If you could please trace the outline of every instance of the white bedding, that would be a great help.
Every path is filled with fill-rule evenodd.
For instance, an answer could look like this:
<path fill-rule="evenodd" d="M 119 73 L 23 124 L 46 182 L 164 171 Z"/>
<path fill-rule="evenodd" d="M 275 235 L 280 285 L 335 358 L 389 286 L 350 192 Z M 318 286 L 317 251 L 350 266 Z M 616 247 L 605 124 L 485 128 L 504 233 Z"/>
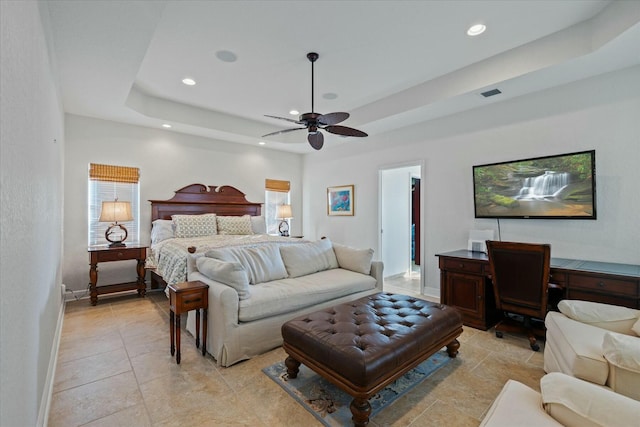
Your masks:
<path fill-rule="evenodd" d="M 170 238 L 157 243 L 152 243 L 146 262 L 146 268 L 153 269 L 169 284 L 184 282 L 187 278 L 187 265 L 188 247 L 196 246 L 196 253 L 206 252 L 211 249 L 233 246 L 255 246 L 268 244 L 283 245 L 306 243 L 307 240 L 262 234 L 253 234 L 249 235 L 217 235 L 188 238 Z"/>

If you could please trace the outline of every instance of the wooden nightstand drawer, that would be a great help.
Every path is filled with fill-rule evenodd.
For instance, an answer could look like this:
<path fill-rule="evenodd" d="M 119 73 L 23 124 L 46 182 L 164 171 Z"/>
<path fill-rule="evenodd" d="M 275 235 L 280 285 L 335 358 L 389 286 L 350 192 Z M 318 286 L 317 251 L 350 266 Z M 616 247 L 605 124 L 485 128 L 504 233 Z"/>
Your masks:
<path fill-rule="evenodd" d="M 172 300 L 172 308 L 175 313 L 183 313 L 204 307 L 208 305 L 208 291 L 199 289 L 194 291 L 187 291 L 176 294 L 174 303 Z"/>
<path fill-rule="evenodd" d="M 141 258 L 145 258 L 145 254 L 141 254 L 141 250 L 137 248 L 123 248 L 119 249 L 111 249 L 103 251 L 97 252 L 97 262 L 106 262 L 124 260 L 128 260 Z"/>
<path fill-rule="evenodd" d="M 576 274 L 572 274 L 569 279 L 569 287 L 572 289 L 579 289 L 587 291 L 610 294 L 625 295 L 632 297 L 636 297 L 638 294 L 638 286 L 637 281 L 631 280 L 617 279 L 600 277 L 596 276 Z"/>

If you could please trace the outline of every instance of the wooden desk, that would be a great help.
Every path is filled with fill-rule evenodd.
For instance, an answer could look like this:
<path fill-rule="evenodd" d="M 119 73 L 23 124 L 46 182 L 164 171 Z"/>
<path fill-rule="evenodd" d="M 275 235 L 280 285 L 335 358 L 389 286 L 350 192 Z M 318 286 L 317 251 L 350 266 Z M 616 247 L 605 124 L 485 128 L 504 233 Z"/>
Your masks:
<path fill-rule="evenodd" d="M 488 259 L 485 253 L 459 250 L 435 255 L 439 257 L 439 267 L 441 271 L 441 279 L 440 290 L 442 303 L 456 307 L 463 316 L 463 321 L 466 325 L 485 330 L 491 328 L 502 316 L 496 309 L 492 285 L 490 281 Z M 551 258 L 551 276 L 550 281 L 564 288 L 564 298 L 584 300 L 618 305 L 640 309 L 640 265 L 636 265 L 558 258 Z"/>
<path fill-rule="evenodd" d="M 105 246 L 99 247 L 89 247 L 88 250 L 90 257 L 90 297 L 91 305 L 97 305 L 98 295 L 123 291 L 128 290 L 137 290 L 139 296 L 144 297 L 146 293 L 145 274 L 144 264 L 146 257 L 147 246 L 133 245 L 122 247 L 118 247 L 110 248 Z M 137 260 L 136 270 L 137 274 L 137 281 L 133 282 L 114 284 L 111 285 L 97 286 L 98 274 L 98 263 L 103 262 L 121 261 L 124 260 Z"/>

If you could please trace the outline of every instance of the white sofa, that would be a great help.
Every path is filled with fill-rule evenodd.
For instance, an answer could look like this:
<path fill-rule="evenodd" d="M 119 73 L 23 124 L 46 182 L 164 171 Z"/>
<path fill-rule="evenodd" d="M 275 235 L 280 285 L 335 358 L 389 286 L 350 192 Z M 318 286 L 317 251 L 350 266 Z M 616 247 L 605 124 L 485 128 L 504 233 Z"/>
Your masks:
<path fill-rule="evenodd" d="M 581 380 L 562 373 L 557 372 L 545 375 L 540 382 L 540 393 L 523 384 L 513 380 L 507 382 L 485 416 L 479 427 L 544 427 L 549 426 L 590 427 L 594 426 L 636 427 L 640 418 L 640 402 L 617 393 L 605 387 Z"/>
<path fill-rule="evenodd" d="M 229 366 L 237 362 L 253 357 L 282 344 L 281 327 L 286 321 L 303 314 L 346 302 L 382 291 L 383 279 L 383 266 L 381 262 L 372 260 L 373 249 L 357 249 L 332 243 L 328 238 L 314 242 L 294 245 L 215 249 L 203 254 L 191 255 L 188 264 L 188 281 L 199 280 L 209 285 L 208 296 L 208 318 L 207 351 L 216 359 L 218 366 Z M 195 327 L 194 312 L 190 312 L 187 321 L 187 329 L 194 335 Z"/>
<path fill-rule="evenodd" d="M 640 310 L 598 303 L 575 300 L 563 300 L 558 305 L 559 312 L 549 312 L 544 320 L 547 331 L 544 358 L 544 372 L 561 372 L 600 385 L 605 385 L 618 393 L 640 400 L 640 336 Z"/>

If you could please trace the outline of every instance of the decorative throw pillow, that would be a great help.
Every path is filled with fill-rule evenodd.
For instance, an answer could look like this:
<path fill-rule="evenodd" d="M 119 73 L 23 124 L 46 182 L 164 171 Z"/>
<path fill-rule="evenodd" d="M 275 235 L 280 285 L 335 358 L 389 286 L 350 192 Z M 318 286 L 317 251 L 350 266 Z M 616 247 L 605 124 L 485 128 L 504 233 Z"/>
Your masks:
<path fill-rule="evenodd" d="M 289 276 L 293 278 L 339 267 L 335 255 L 332 249 L 332 245 L 330 239 L 323 239 L 313 242 L 300 244 L 280 246 L 280 253 Z"/>
<path fill-rule="evenodd" d="M 225 235 L 248 235 L 253 234 L 251 220 L 251 218 L 248 214 L 243 216 L 218 216 L 217 219 L 218 234 Z"/>
<path fill-rule="evenodd" d="M 274 280 L 282 279 L 287 277 L 287 273 L 278 249 L 274 244 L 254 247 L 240 248 L 234 247 L 208 250 L 205 254 L 206 257 L 215 258 L 223 261 L 240 263 L 244 268 L 248 275 L 249 283 L 254 285 Z"/>
<path fill-rule="evenodd" d="M 216 214 L 202 214 L 200 215 L 172 215 L 172 219 L 175 226 L 175 237 L 185 238 L 192 237 L 208 236 L 217 234 L 217 229 Z"/>
<path fill-rule="evenodd" d="M 266 222 L 264 217 L 262 216 L 250 216 L 252 229 L 253 234 L 266 234 Z"/>
<path fill-rule="evenodd" d="M 563 300 L 558 303 L 558 308 L 560 312 L 571 319 L 575 320 L 608 330 L 625 334 L 630 333 L 632 327 L 638 318 L 640 311 L 625 307 L 587 301 L 577 300 Z"/>
<path fill-rule="evenodd" d="M 197 258 L 196 264 L 199 272 L 211 279 L 229 286 L 233 288 L 237 291 L 240 300 L 248 299 L 250 296 L 249 283 L 247 274 L 241 263 L 231 262 L 226 262 L 212 258 L 205 257 Z"/>
<path fill-rule="evenodd" d="M 166 220 L 158 219 L 152 222 L 151 239 L 151 245 L 175 237 L 174 229 L 174 225 L 172 220 Z"/>
<path fill-rule="evenodd" d="M 346 269 L 364 274 L 370 274 L 371 268 L 371 264 L 374 252 L 374 249 L 358 249 L 334 243 L 333 248 L 340 268 Z"/>

